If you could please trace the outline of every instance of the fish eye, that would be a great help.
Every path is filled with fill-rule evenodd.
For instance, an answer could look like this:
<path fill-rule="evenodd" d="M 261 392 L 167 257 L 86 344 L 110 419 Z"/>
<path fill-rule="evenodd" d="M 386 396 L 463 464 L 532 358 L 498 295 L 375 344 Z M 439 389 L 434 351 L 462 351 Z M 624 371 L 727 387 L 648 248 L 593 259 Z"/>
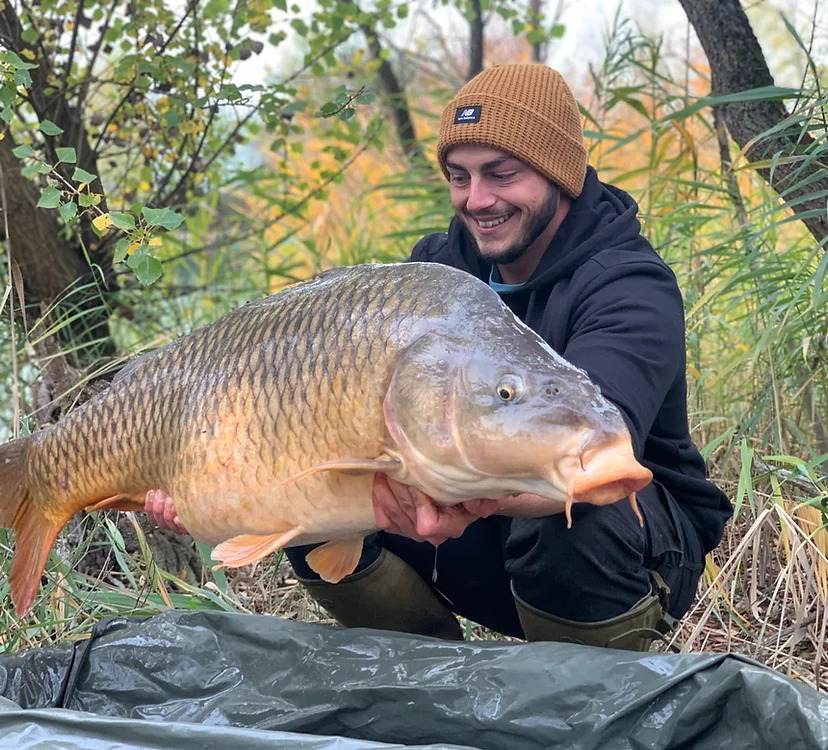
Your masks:
<path fill-rule="evenodd" d="M 519 400 L 523 393 L 523 382 L 517 375 L 506 375 L 500 379 L 495 390 L 498 397 L 503 403 L 511 403 Z"/>

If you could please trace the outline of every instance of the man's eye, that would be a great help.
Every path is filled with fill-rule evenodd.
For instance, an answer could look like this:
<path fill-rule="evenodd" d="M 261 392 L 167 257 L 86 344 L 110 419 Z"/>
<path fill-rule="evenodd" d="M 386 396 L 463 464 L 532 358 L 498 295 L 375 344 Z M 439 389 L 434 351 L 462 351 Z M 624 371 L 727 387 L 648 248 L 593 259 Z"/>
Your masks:
<path fill-rule="evenodd" d="M 451 183 L 460 184 L 468 181 L 468 176 L 459 174 L 450 174 L 449 178 Z"/>
<path fill-rule="evenodd" d="M 508 180 L 514 177 L 516 173 L 514 172 L 505 172 L 503 173 L 497 173 L 494 175 L 495 179 L 502 181 Z"/>

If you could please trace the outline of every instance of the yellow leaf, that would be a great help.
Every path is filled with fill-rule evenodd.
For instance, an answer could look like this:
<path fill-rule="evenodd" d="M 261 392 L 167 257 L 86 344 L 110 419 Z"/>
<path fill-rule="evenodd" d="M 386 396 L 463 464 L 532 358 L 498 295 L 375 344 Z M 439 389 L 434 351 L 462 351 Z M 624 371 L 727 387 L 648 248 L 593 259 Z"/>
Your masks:
<path fill-rule="evenodd" d="M 3 140 L 5 138 L 5 134 L 1 132 L 0 133 L 0 140 Z"/>
<path fill-rule="evenodd" d="M 22 57 L 23 57 L 31 61 L 35 60 L 35 55 L 30 49 L 26 48 L 27 49 L 22 49 L 20 53 Z"/>
<path fill-rule="evenodd" d="M 93 226 L 97 229 L 100 234 L 105 234 L 111 225 L 112 227 L 112 221 L 108 213 L 105 213 L 100 215 L 93 220 Z"/>
<path fill-rule="evenodd" d="M 149 240 L 148 245 L 151 247 L 157 247 L 162 245 L 162 239 L 159 237 L 154 237 Z"/>
<path fill-rule="evenodd" d="M 701 373 L 695 366 L 688 364 L 687 367 L 687 372 L 697 381 L 701 379 Z"/>
<path fill-rule="evenodd" d="M 147 191 L 151 189 L 151 185 L 148 181 L 144 180 L 141 180 L 138 187 L 140 191 Z"/>
<path fill-rule="evenodd" d="M 107 131 L 113 133 L 118 131 L 119 127 L 119 125 L 115 123 L 110 123 L 107 127 Z"/>
<path fill-rule="evenodd" d="M 132 254 L 141 246 L 141 242 L 139 241 L 135 241 L 137 242 L 133 242 L 128 248 L 127 251 L 127 255 L 131 255 Z"/>

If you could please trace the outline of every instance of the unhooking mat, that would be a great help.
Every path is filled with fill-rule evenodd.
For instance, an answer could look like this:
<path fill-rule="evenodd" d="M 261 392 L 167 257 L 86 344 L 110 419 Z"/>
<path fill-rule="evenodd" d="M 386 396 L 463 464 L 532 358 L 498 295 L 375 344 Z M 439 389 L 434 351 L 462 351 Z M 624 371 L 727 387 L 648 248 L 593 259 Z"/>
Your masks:
<path fill-rule="evenodd" d="M 500 750 L 660 748 L 787 750 L 828 748 L 828 696 L 739 656 L 696 654 L 641 654 L 556 643 L 452 642 L 363 629 L 344 630 L 263 616 L 206 612 L 172 611 L 145 619 L 118 618 L 100 622 L 87 642 L 0 656 L 0 748 L 90 750 L 103 748 L 228 749 L 364 750 L 386 748 L 419 748 L 423 750 Z"/>

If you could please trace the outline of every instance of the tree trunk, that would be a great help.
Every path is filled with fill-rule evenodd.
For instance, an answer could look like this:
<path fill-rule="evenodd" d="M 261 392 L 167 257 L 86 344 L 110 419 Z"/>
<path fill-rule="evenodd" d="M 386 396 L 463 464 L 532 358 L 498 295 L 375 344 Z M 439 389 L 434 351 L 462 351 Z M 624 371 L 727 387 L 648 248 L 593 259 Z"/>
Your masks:
<path fill-rule="evenodd" d="M 406 92 L 388 60 L 382 57 L 382 46 L 374 29 L 363 23 L 360 28 L 366 38 L 369 50 L 373 58 L 379 62 L 378 75 L 381 85 L 384 90 L 391 112 L 399 142 L 410 161 L 414 163 L 425 165 L 427 161 L 418 139 L 408 103 Z"/>
<path fill-rule="evenodd" d="M 712 96 L 720 96 L 766 86 L 772 86 L 774 82 L 756 37 L 738 0 L 679 0 L 696 32 L 710 64 Z M 813 149 L 816 144 L 806 132 L 792 126 L 763 139 L 762 134 L 781 123 L 788 115 L 781 101 L 756 101 L 720 105 L 730 135 L 745 153 L 750 162 L 766 161 L 779 152 L 786 156 L 800 155 Z M 777 163 L 772 176 L 769 168 L 759 168 L 759 172 L 804 223 L 817 241 L 822 243 L 828 235 L 828 219 L 824 195 L 828 193 L 828 171 L 816 160 L 804 167 L 798 158 L 794 163 Z M 805 198 L 821 192 L 822 198 Z M 796 187 L 796 183 L 805 183 L 805 187 Z"/>
<path fill-rule="evenodd" d="M 87 364 L 96 357 L 114 353 L 108 326 L 108 313 L 95 286 L 93 273 L 80 245 L 65 235 L 54 211 L 36 207 L 40 192 L 34 183 L 22 175 L 20 161 L 11 153 L 15 145 L 11 137 L 7 136 L 0 143 L 0 187 L 5 214 L 0 231 L 7 241 L 11 256 L 19 264 L 28 306 L 44 307 L 53 305 L 58 299 L 65 299 L 62 308 L 71 307 L 80 314 L 58 335 L 63 344 L 71 343 L 79 348 L 72 360 L 77 365 Z M 77 294 L 69 292 L 74 287 L 78 288 Z"/>
<path fill-rule="evenodd" d="M 480 0 L 471 0 L 470 7 L 471 5 L 472 16 L 470 20 L 470 31 L 469 64 L 467 80 L 470 80 L 483 70 L 484 56 L 484 24 L 483 13 Z"/>

